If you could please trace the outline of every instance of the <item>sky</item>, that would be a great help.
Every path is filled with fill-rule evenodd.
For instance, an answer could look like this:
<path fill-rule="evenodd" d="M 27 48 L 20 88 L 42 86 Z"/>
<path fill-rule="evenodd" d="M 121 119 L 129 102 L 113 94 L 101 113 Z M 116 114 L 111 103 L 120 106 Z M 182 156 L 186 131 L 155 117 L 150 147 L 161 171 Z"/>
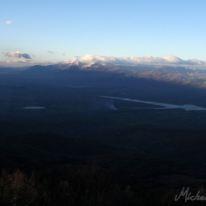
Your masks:
<path fill-rule="evenodd" d="M 100 1 L 96 0 L 0 0 L 0 62 L 7 61 L 21 61 L 22 63 L 31 61 L 42 62 L 54 62 L 63 61 L 73 56 L 82 56 L 88 54 L 94 55 L 115 56 L 162 56 L 173 55 L 188 59 L 199 59 L 206 60 L 206 28 L 205 24 L 206 20 L 206 0 L 104 0 Z"/>

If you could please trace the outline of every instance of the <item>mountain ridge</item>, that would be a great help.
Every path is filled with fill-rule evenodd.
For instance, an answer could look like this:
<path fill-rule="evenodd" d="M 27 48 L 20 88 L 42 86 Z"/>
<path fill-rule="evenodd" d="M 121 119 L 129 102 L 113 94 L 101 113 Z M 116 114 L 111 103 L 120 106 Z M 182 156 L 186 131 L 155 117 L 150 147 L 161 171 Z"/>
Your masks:
<path fill-rule="evenodd" d="M 87 67 L 89 67 L 95 64 L 108 65 L 112 65 L 133 66 L 143 65 L 158 66 L 183 66 L 193 68 L 197 67 L 198 68 L 205 67 L 206 69 L 206 62 L 201 60 L 195 59 L 191 59 L 185 60 L 179 57 L 170 55 L 171 56 L 159 57 L 148 56 L 142 57 L 135 56 L 127 57 L 118 57 L 108 56 L 88 55 L 84 55 L 86 56 L 76 57 L 72 58 L 64 62 L 65 64 L 74 65 L 81 65 Z"/>

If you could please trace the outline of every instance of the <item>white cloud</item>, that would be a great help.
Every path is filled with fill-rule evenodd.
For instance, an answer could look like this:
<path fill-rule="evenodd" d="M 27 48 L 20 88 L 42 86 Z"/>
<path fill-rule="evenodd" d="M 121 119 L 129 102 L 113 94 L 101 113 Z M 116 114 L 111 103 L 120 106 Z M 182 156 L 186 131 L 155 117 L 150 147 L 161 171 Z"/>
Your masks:
<path fill-rule="evenodd" d="M 3 20 L 5 21 L 3 22 L 5 25 L 9 25 L 13 24 L 13 20 L 9 19 L 5 19 L 7 20 Z"/>

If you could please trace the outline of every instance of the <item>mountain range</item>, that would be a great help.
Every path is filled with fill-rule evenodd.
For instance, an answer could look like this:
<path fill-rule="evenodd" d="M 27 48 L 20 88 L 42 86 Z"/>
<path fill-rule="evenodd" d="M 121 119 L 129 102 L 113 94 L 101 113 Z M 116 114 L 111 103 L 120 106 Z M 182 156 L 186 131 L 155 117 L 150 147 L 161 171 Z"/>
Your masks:
<path fill-rule="evenodd" d="M 201 88 L 206 88 L 206 62 L 199 60 L 184 60 L 178 57 L 173 56 L 161 57 L 127 57 L 123 58 L 100 56 L 95 56 L 87 55 L 82 57 L 76 57 L 63 63 L 42 67 L 44 68 L 48 68 L 56 70 L 67 70 L 76 69 L 88 71 L 100 71 L 117 73 L 123 74 L 127 76 L 139 78 L 150 79 L 159 81 L 175 83 L 176 84 L 187 85 L 196 87 Z"/>
<path fill-rule="evenodd" d="M 1 67 L 0 72 L 3 73 L 12 72 L 16 71 L 21 72 L 38 72 L 65 71 L 75 70 L 92 71 L 111 72 L 115 74 L 120 74 L 131 77 L 138 78 L 149 79 L 164 82 L 168 82 L 176 84 L 187 85 L 200 88 L 206 88 L 206 62 L 199 60 L 184 60 L 180 58 L 175 56 L 159 57 L 119 57 L 97 56 L 87 55 L 85 56 L 72 58 L 72 59 L 57 64 L 41 65 L 30 66 L 19 68 L 9 68 Z"/>
<path fill-rule="evenodd" d="M 86 67 L 88 67 L 95 64 L 108 65 L 110 64 L 115 65 L 133 66 L 142 65 L 146 65 L 171 66 L 184 66 L 192 68 L 197 68 L 204 67 L 206 66 L 206 62 L 201 60 L 195 59 L 184 60 L 178 57 L 174 56 L 157 57 L 149 56 L 141 57 L 135 56 L 127 57 L 97 56 L 90 55 L 86 55 L 81 57 L 76 57 L 64 62 L 70 64 L 83 65 Z"/>

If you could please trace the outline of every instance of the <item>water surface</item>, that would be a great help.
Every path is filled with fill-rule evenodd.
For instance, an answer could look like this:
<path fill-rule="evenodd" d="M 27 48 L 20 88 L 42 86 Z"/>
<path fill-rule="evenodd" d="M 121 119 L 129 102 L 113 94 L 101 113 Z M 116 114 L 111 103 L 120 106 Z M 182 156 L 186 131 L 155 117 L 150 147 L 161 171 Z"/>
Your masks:
<path fill-rule="evenodd" d="M 187 111 L 206 111 L 206 108 L 204 107 L 199 106 L 191 104 L 187 104 L 181 105 L 171 104 L 159 102 L 151 101 L 146 101 L 137 99 L 125 98 L 121 97 L 105 96 L 100 96 L 103 98 L 116 100 L 132 102 L 142 103 L 151 105 L 160 106 L 160 108 L 150 108 L 153 109 L 161 109 L 159 110 L 164 109 L 162 110 L 167 109 L 167 110 L 170 109 L 181 109 Z"/>

